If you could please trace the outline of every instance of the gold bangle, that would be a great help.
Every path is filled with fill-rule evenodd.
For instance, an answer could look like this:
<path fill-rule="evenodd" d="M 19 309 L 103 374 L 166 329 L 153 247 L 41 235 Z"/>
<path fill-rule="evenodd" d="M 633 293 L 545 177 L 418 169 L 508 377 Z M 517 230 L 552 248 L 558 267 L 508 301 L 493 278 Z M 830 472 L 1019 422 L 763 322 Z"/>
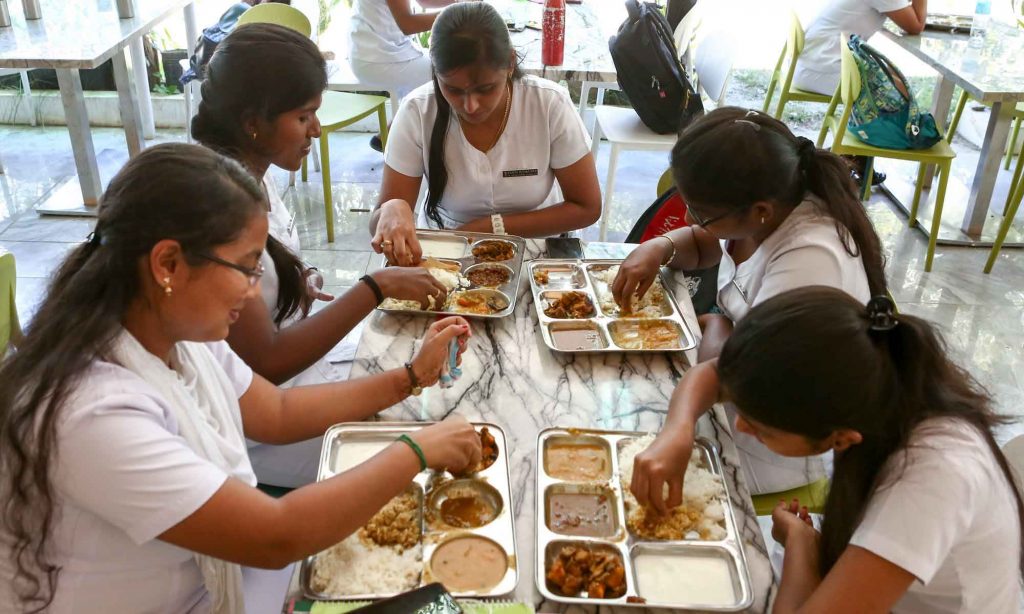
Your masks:
<path fill-rule="evenodd" d="M 666 266 L 674 260 L 676 255 L 676 246 L 673 240 L 668 236 L 663 234 L 653 238 L 662 238 L 666 239 L 669 243 L 671 247 L 671 252 L 669 256 L 665 261 L 661 262 L 661 266 Z"/>

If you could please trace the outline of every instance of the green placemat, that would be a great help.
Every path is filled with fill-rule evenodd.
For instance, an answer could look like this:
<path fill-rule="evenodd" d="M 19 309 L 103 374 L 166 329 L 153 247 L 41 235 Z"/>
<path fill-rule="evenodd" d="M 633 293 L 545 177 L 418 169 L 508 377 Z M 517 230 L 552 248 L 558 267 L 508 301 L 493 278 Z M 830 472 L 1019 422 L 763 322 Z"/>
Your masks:
<path fill-rule="evenodd" d="M 459 604 L 466 614 L 534 614 L 534 608 L 527 604 L 503 601 L 495 602 L 465 601 L 459 600 Z M 310 614 L 344 614 L 370 604 L 371 602 L 365 601 L 363 602 L 314 602 L 310 610 Z"/>

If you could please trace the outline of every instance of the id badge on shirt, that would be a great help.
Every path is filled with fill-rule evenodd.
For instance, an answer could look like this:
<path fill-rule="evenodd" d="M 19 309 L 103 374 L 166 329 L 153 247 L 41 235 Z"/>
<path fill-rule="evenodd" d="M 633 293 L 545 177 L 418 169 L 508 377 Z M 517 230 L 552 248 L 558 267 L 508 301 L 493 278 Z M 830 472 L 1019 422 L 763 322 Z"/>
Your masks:
<path fill-rule="evenodd" d="M 537 176 L 539 175 L 539 169 L 535 168 L 530 169 L 511 169 L 502 171 L 502 177 L 505 178 L 530 177 Z"/>

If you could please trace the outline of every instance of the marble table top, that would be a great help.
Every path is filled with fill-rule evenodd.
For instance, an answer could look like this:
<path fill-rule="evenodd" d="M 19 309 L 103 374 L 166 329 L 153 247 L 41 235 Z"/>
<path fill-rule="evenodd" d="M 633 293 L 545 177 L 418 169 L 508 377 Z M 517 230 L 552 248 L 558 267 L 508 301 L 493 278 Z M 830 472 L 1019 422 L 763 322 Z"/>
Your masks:
<path fill-rule="evenodd" d="M 117 12 L 115 0 L 40 0 L 42 18 L 37 20 L 25 20 L 21 0 L 7 0 L 13 26 L 0 28 L 0 68 L 30 69 L 35 68 L 86 69 L 97 67 L 135 38 L 151 30 L 173 11 L 182 9 L 196 0 L 135 0 L 135 17 L 128 19 L 120 19 Z"/>
<path fill-rule="evenodd" d="M 918 35 L 906 35 L 890 22 L 881 32 L 898 45 L 937 70 L 944 76 L 967 91 L 973 99 L 984 103 L 1024 101 L 1024 31 L 1015 25 L 993 20 L 990 25 L 983 47 L 978 49 L 968 47 L 969 34 L 927 30 Z"/>
<path fill-rule="evenodd" d="M 616 72 L 608 47 L 608 38 L 615 34 L 627 15 L 624 3 L 620 0 L 584 0 L 581 4 L 567 4 L 564 62 L 561 66 L 544 66 L 541 60 L 541 31 L 528 28 L 521 32 L 510 32 L 513 44 L 522 58 L 521 66 L 524 72 L 556 81 L 565 80 L 571 82 L 595 81 L 600 82 L 616 82 Z M 508 19 L 525 23 L 541 23 L 543 5 L 523 0 L 490 0 Z"/>
<path fill-rule="evenodd" d="M 549 350 L 542 340 L 528 281 L 523 279 L 514 315 L 485 323 L 475 319 L 471 342 L 463 358 L 463 377 L 448 391 L 436 387 L 380 413 L 380 420 L 430 421 L 456 413 L 475 421 L 488 421 L 502 426 L 508 440 L 520 577 L 513 599 L 533 603 L 540 612 L 566 611 L 569 606 L 543 602 L 534 580 L 536 447 L 538 432 L 550 426 L 582 427 L 623 430 L 654 431 L 661 426 L 671 392 L 695 354 L 558 354 Z M 776 589 L 771 566 L 741 470 L 724 410 L 717 408 L 700 423 L 700 434 L 719 444 L 729 491 L 744 544 L 755 599 L 751 612 L 766 612 Z M 377 312 L 367 320 L 350 376 L 357 377 L 400 367 L 414 355 L 414 347 L 432 320 L 415 316 L 399 316 Z M 585 249 L 588 258 L 623 258 L 632 245 L 590 242 Z M 672 288 L 691 328 L 698 335 L 696 319 L 685 289 L 685 278 L 677 272 Z M 542 256 L 543 242 L 530 240 L 526 260 Z M 571 612 L 597 612 L 599 608 L 572 608 Z M 615 609 L 602 607 L 600 611 L 609 612 Z"/>

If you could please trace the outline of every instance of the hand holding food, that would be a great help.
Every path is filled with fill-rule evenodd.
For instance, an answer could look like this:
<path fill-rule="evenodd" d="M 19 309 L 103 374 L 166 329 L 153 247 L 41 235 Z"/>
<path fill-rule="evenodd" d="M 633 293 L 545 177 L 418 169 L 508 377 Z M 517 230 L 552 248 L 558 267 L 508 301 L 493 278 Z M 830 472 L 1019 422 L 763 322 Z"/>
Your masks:
<path fill-rule="evenodd" d="M 461 363 L 461 355 L 465 349 L 467 340 L 471 335 L 469 323 L 463 318 L 458 316 L 450 316 L 437 321 L 430 326 L 424 338 L 422 347 L 411 363 L 420 387 L 428 387 L 433 385 L 439 380 L 442 370 L 449 359 L 449 344 L 454 339 L 458 339 L 459 348 L 457 362 Z"/>
<path fill-rule="evenodd" d="M 450 470 L 454 472 L 460 472 L 467 467 L 474 466 L 481 460 L 481 440 L 473 426 L 463 416 L 453 415 L 443 421 L 424 428 L 411 435 L 424 453 L 428 467 L 437 470 Z"/>
<path fill-rule="evenodd" d="M 633 295 L 644 296 L 655 280 L 662 264 L 668 255 L 667 250 L 667 241 L 662 240 L 658 241 L 650 240 L 640 245 L 631 252 L 621 264 L 617 275 L 611 286 L 613 296 L 617 304 L 627 313 L 632 311 L 631 306 Z"/>
<path fill-rule="evenodd" d="M 817 531 L 814 526 L 806 506 L 800 506 L 799 500 L 794 498 L 790 503 L 781 500 L 772 513 L 772 535 L 775 540 L 784 546 L 793 535 L 799 534 L 817 538 Z"/>
<path fill-rule="evenodd" d="M 431 274 L 427 268 L 418 267 L 387 267 L 374 273 L 373 277 L 380 287 L 384 297 L 393 299 L 419 301 L 421 308 L 426 309 L 436 309 L 444 304 L 448 291 L 444 284 Z"/>
<path fill-rule="evenodd" d="M 691 433 L 677 433 L 667 434 L 663 432 L 655 440 L 650 447 L 636 456 L 630 490 L 641 505 L 649 505 L 659 513 L 664 515 L 672 508 L 679 506 L 682 502 L 683 479 L 693 450 L 693 439 Z M 665 499 L 664 489 L 666 483 L 669 487 L 668 499 Z"/>
<path fill-rule="evenodd" d="M 392 199 L 380 205 L 380 215 L 374 236 L 370 244 L 375 252 L 384 254 L 390 263 L 401 266 L 412 266 L 418 264 L 422 258 L 422 249 L 416 236 L 413 208 L 406 201 L 399 199 Z"/>

